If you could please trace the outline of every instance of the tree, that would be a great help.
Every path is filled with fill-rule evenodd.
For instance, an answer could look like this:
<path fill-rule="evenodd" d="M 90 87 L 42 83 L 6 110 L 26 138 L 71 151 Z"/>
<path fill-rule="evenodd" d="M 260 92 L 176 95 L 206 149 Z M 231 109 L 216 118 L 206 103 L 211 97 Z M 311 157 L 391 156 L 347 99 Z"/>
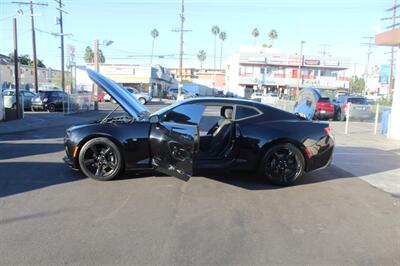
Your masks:
<path fill-rule="evenodd" d="M 220 31 L 219 27 L 216 25 L 214 25 L 211 29 L 211 31 L 214 36 L 214 71 L 216 68 L 216 51 L 217 47 L 216 49 L 217 43 L 217 36 L 219 35 Z"/>
<path fill-rule="evenodd" d="M 207 55 L 206 57 L 206 52 L 204 50 L 200 50 L 197 55 L 197 59 L 199 60 L 200 64 L 200 68 L 203 69 L 203 63 L 206 59 Z"/>
<path fill-rule="evenodd" d="M 21 65 L 26 65 L 33 66 L 33 62 L 30 58 L 29 55 L 22 55 L 18 57 L 18 60 Z M 37 59 L 37 67 L 46 68 L 45 64 L 43 62 L 41 59 Z M 15 54 L 11 53 L 8 55 L 10 59 L 11 64 L 12 63 L 14 63 L 14 55 Z"/>
<path fill-rule="evenodd" d="M 85 52 L 84 59 L 86 63 L 94 63 L 94 53 L 90 46 L 87 46 L 85 50 Z M 99 63 L 105 63 L 106 60 L 104 55 L 101 49 L 100 48 L 98 54 L 99 58 Z"/>
<path fill-rule="evenodd" d="M 106 60 L 104 55 L 101 49 L 99 49 L 99 62 L 101 63 L 105 63 Z"/>
<path fill-rule="evenodd" d="M 352 76 L 352 77 L 349 84 L 350 90 L 352 93 L 361 94 L 365 89 L 365 82 L 363 78 L 359 78 L 358 76 Z"/>
<path fill-rule="evenodd" d="M 218 68 L 222 69 L 222 60 L 223 44 L 226 39 L 227 39 L 227 35 L 226 32 L 223 31 L 219 33 L 219 38 L 221 42 L 220 47 L 220 67 Z"/>
<path fill-rule="evenodd" d="M 37 62 L 37 67 L 46 68 L 46 67 L 42 60 L 38 59 Z M 33 66 L 33 61 L 32 64 Z"/>
<path fill-rule="evenodd" d="M 93 63 L 94 61 L 94 53 L 91 48 L 90 46 L 87 46 L 85 50 L 85 52 L 84 59 L 86 63 Z"/>
<path fill-rule="evenodd" d="M 152 44 L 151 57 L 150 66 L 152 63 L 154 52 L 154 48 L 155 40 L 159 35 L 159 34 L 158 30 L 154 28 L 150 33 L 150 34 L 153 39 Z"/>
<path fill-rule="evenodd" d="M 278 34 L 276 30 L 274 29 L 272 29 L 268 34 L 268 36 L 271 42 L 271 48 L 273 45 L 274 39 L 275 41 L 278 37 Z"/>
<path fill-rule="evenodd" d="M 262 47 L 265 48 L 270 48 L 273 46 L 270 44 L 263 43 Z"/>
<path fill-rule="evenodd" d="M 254 40 L 254 46 L 256 46 L 256 40 L 259 35 L 259 31 L 258 28 L 254 28 L 251 34 L 253 36 Z"/>

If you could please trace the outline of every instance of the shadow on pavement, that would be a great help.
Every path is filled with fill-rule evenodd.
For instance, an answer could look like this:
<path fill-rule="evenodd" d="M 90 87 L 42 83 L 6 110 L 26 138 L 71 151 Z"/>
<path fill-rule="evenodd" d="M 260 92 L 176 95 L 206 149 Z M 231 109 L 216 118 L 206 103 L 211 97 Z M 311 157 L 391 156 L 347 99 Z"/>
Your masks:
<path fill-rule="evenodd" d="M 62 151 L 64 148 L 62 144 L 52 143 L 6 143 L 0 145 L 0 160 L 12 159 L 22 157 L 50 153 Z"/>
<path fill-rule="evenodd" d="M 77 181 L 82 179 L 82 176 L 77 172 L 73 171 L 63 163 L 35 162 L 17 162 L 13 163 L 0 163 L 0 198 L 16 194 L 30 191 L 50 186 L 55 185 Z"/>

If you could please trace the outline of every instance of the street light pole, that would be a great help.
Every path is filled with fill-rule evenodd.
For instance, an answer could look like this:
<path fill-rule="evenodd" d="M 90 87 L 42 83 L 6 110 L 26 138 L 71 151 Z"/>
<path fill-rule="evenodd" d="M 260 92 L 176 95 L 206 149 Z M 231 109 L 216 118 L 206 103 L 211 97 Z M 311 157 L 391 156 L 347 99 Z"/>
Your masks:
<path fill-rule="evenodd" d="M 298 94 L 300 89 L 300 84 L 301 72 L 301 68 L 303 64 L 303 46 L 305 42 L 306 41 L 301 41 L 300 50 L 300 59 L 298 69 L 297 79 L 296 96 L 296 98 Z"/>

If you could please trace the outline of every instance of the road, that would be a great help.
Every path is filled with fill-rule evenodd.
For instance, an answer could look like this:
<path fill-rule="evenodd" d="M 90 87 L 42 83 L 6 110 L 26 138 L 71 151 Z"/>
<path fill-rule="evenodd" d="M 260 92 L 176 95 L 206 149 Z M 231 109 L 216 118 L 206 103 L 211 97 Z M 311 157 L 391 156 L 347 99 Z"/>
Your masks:
<path fill-rule="evenodd" d="M 0 136 L 0 265 L 29 264 L 147 264 L 209 265 L 255 264 L 305 264 L 400 265 L 400 198 L 376 188 L 349 171 L 343 170 L 344 159 L 336 160 L 335 164 L 329 168 L 307 175 L 299 185 L 285 188 L 274 187 L 263 182 L 250 173 L 204 172 L 186 182 L 167 176 L 158 176 L 154 173 L 128 174 L 117 180 L 109 182 L 100 182 L 84 178 L 79 173 L 71 171 L 62 161 L 64 154 L 62 142 L 65 126 L 58 126 L 40 130 Z M 342 154 L 336 157 L 351 159 L 342 153 L 355 151 L 345 150 L 346 144 L 335 151 Z M 160 106 L 150 106 L 154 110 Z"/>

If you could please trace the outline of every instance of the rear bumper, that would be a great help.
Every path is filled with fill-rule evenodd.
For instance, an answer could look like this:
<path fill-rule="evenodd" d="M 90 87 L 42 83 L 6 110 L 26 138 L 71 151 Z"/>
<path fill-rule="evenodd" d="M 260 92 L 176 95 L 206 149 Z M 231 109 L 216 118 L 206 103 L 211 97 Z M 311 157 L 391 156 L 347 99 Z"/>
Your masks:
<path fill-rule="evenodd" d="M 316 111 L 314 116 L 318 119 L 330 119 L 334 118 L 335 113 L 333 112 L 324 111 L 318 110 L 320 111 Z"/>
<path fill-rule="evenodd" d="M 308 160 L 306 172 L 308 172 L 317 170 L 325 168 L 331 165 L 333 158 L 334 146 L 335 148 L 333 137 L 329 136 L 330 137 L 327 136 L 325 141 L 325 145 L 320 145 L 323 143 L 319 143 L 316 147 L 315 145 L 314 150 L 317 150 L 315 154 Z"/>

